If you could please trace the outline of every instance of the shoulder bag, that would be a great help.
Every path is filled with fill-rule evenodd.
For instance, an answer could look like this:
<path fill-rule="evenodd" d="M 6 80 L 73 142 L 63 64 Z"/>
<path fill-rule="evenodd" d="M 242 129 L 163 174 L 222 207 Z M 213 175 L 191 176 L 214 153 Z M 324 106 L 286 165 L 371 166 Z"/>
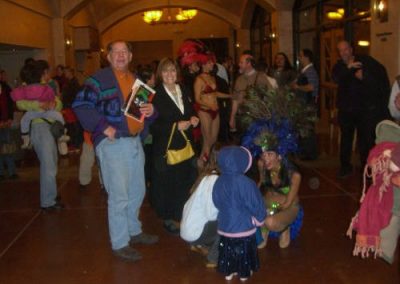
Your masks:
<path fill-rule="evenodd" d="M 194 156 L 194 152 L 192 148 L 191 144 L 183 130 L 181 131 L 180 132 L 186 141 L 186 145 L 183 149 L 175 150 L 169 149 L 172 139 L 174 133 L 176 128 L 176 123 L 174 123 L 172 129 L 169 139 L 166 151 L 167 164 L 170 165 L 174 165 L 180 163 L 189 159 Z"/>

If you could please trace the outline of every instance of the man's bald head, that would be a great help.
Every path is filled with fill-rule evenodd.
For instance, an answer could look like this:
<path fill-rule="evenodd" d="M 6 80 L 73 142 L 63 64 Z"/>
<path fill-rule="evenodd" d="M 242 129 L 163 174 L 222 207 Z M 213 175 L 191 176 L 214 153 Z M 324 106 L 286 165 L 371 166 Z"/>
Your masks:
<path fill-rule="evenodd" d="M 350 62 L 353 58 L 353 50 L 349 42 L 344 40 L 342 41 L 340 41 L 337 46 L 338 51 L 341 58 L 346 64 Z"/>
<path fill-rule="evenodd" d="M 249 54 L 242 54 L 239 60 L 239 65 L 240 73 L 243 74 L 247 73 L 253 70 L 255 62 L 253 56 Z"/>

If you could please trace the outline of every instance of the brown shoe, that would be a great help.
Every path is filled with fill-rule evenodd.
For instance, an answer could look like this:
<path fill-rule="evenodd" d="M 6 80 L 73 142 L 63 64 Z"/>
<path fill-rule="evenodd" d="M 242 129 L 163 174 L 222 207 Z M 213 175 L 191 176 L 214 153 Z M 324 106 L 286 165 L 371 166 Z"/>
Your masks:
<path fill-rule="evenodd" d="M 215 262 L 208 261 L 206 264 L 206 268 L 211 268 L 212 269 L 217 267 L 217 263 Z"/>
<path fill-rule="evenodd" d="M 134 249 L 129 246 L 126 246 L 120 249 L 114 250 L 113 249 L 113 254 L 118 257 L 126 261 L 130 261 L 133 262 L 142 259 L 142 257 L 140 253 Z"/>
<path fill-rule="evenodd" d="M 139 235 L 133 236 L 131 236 L 129 243 L 129 245 L 134 246 L 132 245 L 139 244 L 144 244 L 148 245 L 157 243 L 159 241 L 159 237 L 155 235 L 152 235 L 141 232 Z"/>
<path fill-rule="evenodd" d="M 208 255 L 209 249 L 205 247 L 200 245 L 192 245 L 190 248 L 190 250 L 198 253 L 204 256 Z"/>

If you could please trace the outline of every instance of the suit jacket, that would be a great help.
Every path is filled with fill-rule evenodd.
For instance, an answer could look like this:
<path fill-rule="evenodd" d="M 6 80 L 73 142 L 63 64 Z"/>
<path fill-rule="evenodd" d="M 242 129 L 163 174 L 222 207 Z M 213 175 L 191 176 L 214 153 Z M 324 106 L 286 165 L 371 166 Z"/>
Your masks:
<path fill-rule="evenodd" d="M 190 120 L 191 116 L 195 115 L 191 104 L 189 100 L 189 93 L 181 84 L 180 86 L 182 93 L 182 99 L 184 106 L 184 111 L 183 115 L 175 103 L 170 97 L 166 91 L 164 86 L 161 84 L 155 88 L 156 92 L 152 102 L 155 108 L 158 112 L 158 117 L 151 126 L 150 130 L 153 136 L 153 156 L 164 156 L 166 152 L 168 142 L 174 122 L 175 123 L 182 120 Z M 187 144 L 184 138 L 178 130 L 176 125 L 176 127 L 170 147 L 170 149 L 181 149 Z M 192 128 L 185 131 L 185 133 L 189 140 L 192 141 Z"/>

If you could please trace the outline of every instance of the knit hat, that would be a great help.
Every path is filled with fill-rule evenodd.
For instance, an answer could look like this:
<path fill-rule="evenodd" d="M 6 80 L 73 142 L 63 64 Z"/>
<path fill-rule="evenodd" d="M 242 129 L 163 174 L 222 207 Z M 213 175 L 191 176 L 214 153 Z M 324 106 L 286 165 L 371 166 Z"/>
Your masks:
<path fill-rule="evenodd" d="M 376 138 L 375 143 L 378 144 L 385 141 L 389 141 L 397 143 L 400 142 L 400 126 L 396 123 L 390 120 L 384 120 L 380 122 L 379 122 L 376 127 Z"/>

